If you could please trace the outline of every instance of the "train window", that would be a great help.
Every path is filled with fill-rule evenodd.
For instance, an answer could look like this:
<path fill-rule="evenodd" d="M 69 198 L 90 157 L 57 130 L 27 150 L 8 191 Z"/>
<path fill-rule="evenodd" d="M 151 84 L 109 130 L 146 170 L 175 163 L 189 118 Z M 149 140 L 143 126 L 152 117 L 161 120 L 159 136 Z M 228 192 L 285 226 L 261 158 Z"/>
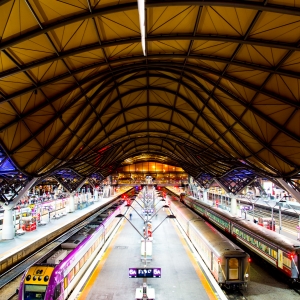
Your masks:
<path fill-rule="evenodd" d="M 239 262 L 237 258 L 230 258 L 228 261 L 228 276 L 229 280 L 238 280 L 239 278 Z"/>
<path fill-rule="evenodd" d="M 54 294 L 54 299 L 53 297 L 54 300 L 58 299 L 61 293 L 61 283 L 60 283 L 55 287 Z"/>
<path fill-rule="evenodd" d="M 69 282 L 71 282 L 74 276 L 74 268 L 73 268 L 68 275 Z"/>
<path fill-rule="evenodd" d="M 288 267 L 291 268 L 291 260 L 286 257 L 287 256 L 283 256 L 283 264 Z"/>
<path fill-rule="evenodd" d="M 24 299 L 44 299 L 47 287 L 46 285 L 41 285 L 25 284 L 24 287 Z"/>
<path fill-rule="evenodd" d="M 273 258 L 277 259 L 277 251 L 272 249 L 271 253 L 272 257 L 275 257 Z"/>
<path fill-rule="evenodd" d="M 64 288 L 65 290 L 68 286 L 68 280 L 67 275 L 64 279 Z"/>
<path fill-rule="evenodd" d="M 79 263 L 79 267 L 82 268 L 84 264 L 84 258 L 82 258 Z"/>
<path fill-rule="evenodd" d="M 75 265 L 74 271 L 75 275 L 77 274 L 80 268 L 79 263 L 77 263 L 76 267 Z"/>

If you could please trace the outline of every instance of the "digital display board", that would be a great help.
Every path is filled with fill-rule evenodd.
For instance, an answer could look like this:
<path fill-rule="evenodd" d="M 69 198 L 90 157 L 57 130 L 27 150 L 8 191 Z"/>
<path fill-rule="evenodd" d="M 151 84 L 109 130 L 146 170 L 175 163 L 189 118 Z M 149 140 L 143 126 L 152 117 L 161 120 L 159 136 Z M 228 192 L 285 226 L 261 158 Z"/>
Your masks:
<path fill-rule="evenodd" d="M 161 268 L 129 268 L 129 278 L 160 278 L 161 276 Z"/>

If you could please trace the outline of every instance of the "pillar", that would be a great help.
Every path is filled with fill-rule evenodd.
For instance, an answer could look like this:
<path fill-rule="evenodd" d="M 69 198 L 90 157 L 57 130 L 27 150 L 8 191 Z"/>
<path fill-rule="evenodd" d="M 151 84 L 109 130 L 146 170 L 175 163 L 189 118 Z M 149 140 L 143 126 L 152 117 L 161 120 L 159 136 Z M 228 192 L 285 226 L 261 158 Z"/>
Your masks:
<path fill-rule="evenodd" d="M 15 233 L 14 225 L 13 220 L 13 211 L 10 209 L 5 209 L 4 212 L 3 222 L 2 233 L 2 239 L 5 240 L 9 240 L 14 239 Z"/>
<path fill-rule="evenodd" d="M 235 216 L 237 215 L 237 198 L 236 200 L 237 196 L 235 195 L 231 195 L 231 214 Z"/>
<path fill-rule="evenodd" d="M 114 186 L 110 186 L 110 195 L 113 196 L 114 194 Z"/>
<path fill-rule="evenodd" d="M 75 205 L 74 196 L 72 193 L 69 198 L 69 212 L 71 213 L 75 211 Z"/>
<path fill-rule="evenodd" d="M 94 200 L 95 202 L 98 201 L 98 193 L 97 189 L 94 189 Z"/>
<path fill-rule="evenodd" d="M 203 192 L 203 201 L 206 203 L 208 203 L 208 189 L 204 189 Z"/>

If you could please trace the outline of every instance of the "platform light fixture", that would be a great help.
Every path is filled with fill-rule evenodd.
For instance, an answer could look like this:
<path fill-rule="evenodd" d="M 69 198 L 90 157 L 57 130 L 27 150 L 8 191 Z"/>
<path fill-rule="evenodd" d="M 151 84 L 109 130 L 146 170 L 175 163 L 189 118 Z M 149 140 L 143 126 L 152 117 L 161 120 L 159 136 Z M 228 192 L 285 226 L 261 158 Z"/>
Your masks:
<path fill-rule="evenodd" d="M 139 19 L 140 23 L 141 39 L 142 48 L 144 56 L 146 56 L 146 52 L 145 35 L 145 0 L 137 0 L 138 5 Z"/>

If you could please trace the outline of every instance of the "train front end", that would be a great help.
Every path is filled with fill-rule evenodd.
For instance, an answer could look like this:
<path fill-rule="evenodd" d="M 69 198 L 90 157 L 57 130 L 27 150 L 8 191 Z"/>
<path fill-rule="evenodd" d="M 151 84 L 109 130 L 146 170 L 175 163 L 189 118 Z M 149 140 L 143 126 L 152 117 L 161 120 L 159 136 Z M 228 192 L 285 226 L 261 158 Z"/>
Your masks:
<path fill-rule="evenodd" d="M 28 299 L 33 300 L 40 300 L 45 299 L 46 292 L 48 287 L 49 281 L 55 266 L 41 265 L 35 265 L 31 267 L 25 272 L 22 278 L 20 286 L 18 293 L 18 300 L 26 300 Z"/>

